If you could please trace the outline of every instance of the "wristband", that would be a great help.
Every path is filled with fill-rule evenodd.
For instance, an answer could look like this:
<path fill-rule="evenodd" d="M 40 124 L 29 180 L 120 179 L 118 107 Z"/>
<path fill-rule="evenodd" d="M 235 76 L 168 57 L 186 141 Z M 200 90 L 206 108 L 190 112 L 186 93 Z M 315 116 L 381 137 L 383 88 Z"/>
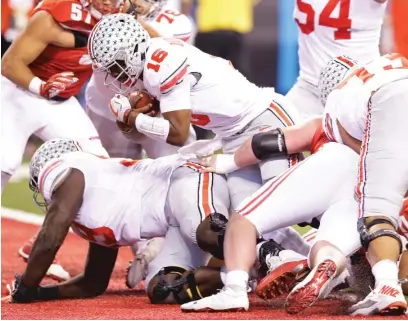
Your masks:
<path fill-rule="evenodd" d="M 37 294 L 37 298 L 35 299 L 42 301 L 46 301 L 58 299 L 60 296 L 60 294 L 59 287 L 55 285 L 51 286 L 41 287 L 43 286 L 38 287 Z"/>
<path fill-rule="evenodd" d="M 42 86 L 44 82 L 39 78 L 38 77 L 34 77 L 31 81 L 29 85 L 29 91 L 37 95 L 41 96 L 41 86 Z"/>
<path fill-rule="evenodd" d="M 159 117 L 151 117 L 144 114 L 138 114 L 135 121 L 135 126 L 138 131 L 143 134 L 153 139 L 162 141 L 166 142 L 169 134 L 170 129 L 170 125 L 169 121 L 163 118 Z"/>
<path fill-rule="evenodd" d="M 235 154 L 219 154 L 217 156 L 215 168 L 216 173 L 223 174 L 227 174 L 235 171 L 239 169 L 240 167 L 236 165 L 235 158 Z"/>

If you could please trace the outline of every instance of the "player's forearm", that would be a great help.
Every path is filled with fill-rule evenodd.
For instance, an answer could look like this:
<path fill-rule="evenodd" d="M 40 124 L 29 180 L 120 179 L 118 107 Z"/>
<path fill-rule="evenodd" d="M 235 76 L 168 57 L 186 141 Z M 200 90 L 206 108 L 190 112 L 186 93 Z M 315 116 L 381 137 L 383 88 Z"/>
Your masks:
<path fill-rule="evenodd" d="M 106 286 L 100 282 L 87 280 L 83 273 L 65 282 L 61 283 L 57 285 L 59 292 L 59 298 L 78 298 L 93 297 L 97 296 L 101 294 L 106 290 L 107 286 Z"/>
<path fill-rule="evenodd" d="M 52 263 L 69 230 L 69 225 L 65 226 L 60 226 L 51 222 L 47 222 L 45 221 L 43 226 L 38 235 L 33 247 L 32 252 L 29 258 L 27 266 L 22 278 L 23 282 L 29 287 L 38 286 Z M 57 213 L 62 215 L 64 213 Z"/>
<path fill-rule="evenodd" d="M 6 53 L 2 59 L 1 70 L 1 74 L 15 84 L 29 91 L 30 84 L 35 77 L 35 76 L 31 71 L 29 67 L 22 61 L 12 56 L 12 53 L 8 54 Z"/>
<path fill-rule="evenodd" d="M 252 147 L 252 137 L 246 141 L 235 153 L 234 155 L 234 159 L 235 163 L 239 168 L 248 166 L 254 164 L 258 163 L 260 161 L 254 154 Z"/>
<path fill-rule="evenodd" d="M 310 151 L 311 146 L 313 138 L 317 130 L 321 123 L 321 116 L 310 119 L 298 125 L 287 127 L 282 129 L 283 131 L 287 154 L 294 154 L 303 152 Z"/>

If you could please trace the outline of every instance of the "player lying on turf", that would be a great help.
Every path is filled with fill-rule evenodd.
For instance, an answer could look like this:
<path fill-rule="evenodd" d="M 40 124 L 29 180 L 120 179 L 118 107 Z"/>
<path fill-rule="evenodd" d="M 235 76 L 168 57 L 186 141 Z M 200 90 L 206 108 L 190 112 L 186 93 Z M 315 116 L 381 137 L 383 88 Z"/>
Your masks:
<path fill-rule="evenodd" d="M 156 160 L 144 159 L 139 161 L 113 158 L 105 159 L 83 151 L 87 144 L 65 139 L 47 141 L 35 153 L 30 164 L 30 186 L 35 194 L 35 200 L 40 193 L 46 202 L 40 203 L 48 209 L 24 274 L 16 277 L 15 288 L 12 293 L 12 302 L 27 302 L 67 298 L 90 297 L 99 295 L 106 290 L 116 259 L 119 247 L 132 245 L 139 240 L 159 236 L 165 236 L 165 243 L 161 254 L 150 264 L 147 282 L 151 302 L 162 302 L 172 293 L 178 303 L 214 293 L 222 285 L 219 270 L 209 269 L 202 275 L 203 268 L 198 271 L 200 277 L 197 281 L 189 270 L 206 265 L 210 256 L 196 245 L 196 229 L 201 222 L 212 219 L 212 215 L 228 217 L 229 196 L 225 178 L 217 174 L 199 172 L 197 164 L 187 163 L 178 155 L 164 157 Z M 80 236 L 89 241 L 89 250 L 84 273 L 58 285 L 44 286 L 39 285 L 71 227 Z M 154 285 L 150 279 L 179 277 L 183 274 L 176 291 L 171 291 L 161 281 Z M 218 238 L 217 233 L 206 236 Z M 209 277 L 203 281 L 203 275 Z"/>
<path fill-rule="evenodd" d="M 328 99 L 323 120 L 323 127 L 329 139 L 347 145 L 360 154 L 358 182 L 356 192 L 360 207 L 355 211 L 359 214 L 358 227 L 362 244 L 368 251 L 368 257 L 376 282 L 375 287 L 366 299 L 351 308 L 352 314 L 404 313 L 407 307 L 398 278 L 398 269 L 396 264 L 402 249 L 400 236 L 395 232 L 398 221 L 403 198 L 408 188 L 408 145 L 404 143 L 408 135 L 408 127 L 403 123 L 393 124 L 392 119 L 407 119 L 408 93 L 405 89 L 408 81 L 408 61 L 399 54 L 390 54 L 377 59 L 365 66 L 358 67 L 355 62 L 344 56 L 332 60 L 322 72 L 320 81 L 321 95 L 324 102 Z M 317 118 L 309 121 L 295 130 L 287 129 L 258 134 L 248 141 L 232 156 L 224 155 L 212 158 L 211 166 L 221 173 L 254 163 L 272 154 L 283 154 L 297 152 L 310 146 L 317 127 L 321 124 L 322 120 Z M 321 261 L 315 266 L 317 272 L 322 264 L 328 264 Z M 383 175 L 384 167 L 388 170 L 387 175 Z"/>

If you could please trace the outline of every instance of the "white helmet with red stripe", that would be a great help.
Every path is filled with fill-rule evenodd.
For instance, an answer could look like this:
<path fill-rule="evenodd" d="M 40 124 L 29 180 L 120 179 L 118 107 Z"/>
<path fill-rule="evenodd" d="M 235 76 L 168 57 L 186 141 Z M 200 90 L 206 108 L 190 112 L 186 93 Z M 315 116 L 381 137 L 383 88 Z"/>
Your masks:
<path fill-rule="evenodd" d="M 88 51 L 92 61 L 94 70 L 108 73 L 112 77 L 107 77 L 105 81 L 105 85 L 112 88 L 116 93 L 127 93 L 136 83 L 144 67 L 150 37 L 148 33 L 140 24 L 133 15 L 121 13 L 108 15 L 99 21 L 93 29 L 88 41 Z"/>
<path fill-rule="evenodd" d="M 95 19 L 99 20 L 105 15 L 115 13 L 119 13 L 120 9 L 124 2 L 124 0 L 80 0 L 81 3 L 83 7 L 88 9 L 91 14 Z"/>
<path fill-rule="evenodd" d="M 153 19 L 157 17 L 158 15 L 168 3 L 168 0 L 132 0 L 136 7 L 136 12 L 144 18 L 147 19 Z"/>
<path fill-rule="evenodd" d="M 358 66 L 356 61 L 347 56 L 343 55 L 330 60 L 325 67 L 321 71 L 319 79 L 318 86 L 320 93 L 320 99 L 325 106 L 327 98 L 331 91 L 337 87 L 341 81 L 347 77 Z"/>

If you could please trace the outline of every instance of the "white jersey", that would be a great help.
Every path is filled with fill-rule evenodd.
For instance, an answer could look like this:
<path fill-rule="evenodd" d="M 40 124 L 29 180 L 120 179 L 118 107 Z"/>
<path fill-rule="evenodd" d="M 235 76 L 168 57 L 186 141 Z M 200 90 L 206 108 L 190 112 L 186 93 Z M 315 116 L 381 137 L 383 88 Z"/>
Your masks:
<path fill-rule="evenodd" d="M 155 160 L 147 159 L 138 161 L 127 159 L 111 158 L 103 159 L 92 154 L 81 152 L 74 152 L 47 163 L 41 171 L 38 179 L 40 191 L 45 200 L 49 201 L 53 191 L 71 167 L 77 169 L 83 173 L 85 180 L 85 187 L 83 195 L 82 205 L 71 226 L 75 233 L 89 241 L 105 246 L 114 247 L 131 245 L 142 239 L 165 235 L 168 228 L 168 224 L 164 209 L 172 172 L 176 168 L 185 162 L 177 155 L 165 157 Z"/>
<path fill-rule="evenodd" d="M 340 55 L 347 55 L 363 64 L 367 63 L 380 56 L 379 49 L 379 43 L 382 23 L 386 8 L 386 3 L 379 3 L 373 0 L 295 0 L 294 18 L 299 28 L 299 34 L 298 38 L 299 48 L 300 78 L 312 84 L 317 86 L 320 72 L 329 60 Z"/>
<path fill-rule="evenodd" d="M 408 59 L 399 54 L 389 54 L 379 58 L 364 66 L 356 69 L 352 74 L 340 83 L 338 87 L 329 94 L 325 107 L 323 121 L 323 127 L 326 134 L 330 140 L 342 143 L 337 121 L 341 124 L 344 129 L 354 138 L 361 141 L 363 137 L 367 116 L 367 112 L 371 96 L 381 87 L 395 81 L 408 78 Z"/>
<path fill-rule="evenodd" d="M 143 72 L 144 86 L 150 94 L 160 101 L 160 109 L 162 113 L 178 110 L 192 109 L 191 123 L 205 129 L 210 130 L 222 137 L 228 137 L 240 131 L 251 121 L 267 109 L 274 98 L 278 96 L 272 88 L 261 88 L 248 81 L 239 71 L 234 68 L 229 61 L 205 53 L 193 46 L 186 43 L 172 39 L 156 38 L 150 40 L 149 48 L 146 54 L 146 60 Z"/>
<path fill-rule="evenodd" d="M 174 37 L 185 41 L 189 40 L 193 31 L 193 27 L 191 22 L 188 17 L 176 10 L 165 7 L 156 17 L 146 20 L 145 23 L 151 27 L 162 36 L 167 37 Z M 110 99 L 117 93 L 110 88 L 104 85 L 106 77 L 111 78 L 104 72 L 94 72 L 87 86 L 85 95 L 86 97 L 87 107 L 99 115 L 109 119 L 115 120 L 108 107 Z M 134 89 L 140 90 L 144 89 L 142 81 L 138 81 Z M 108 79 L 109 83 L 112 80 Z"/>

